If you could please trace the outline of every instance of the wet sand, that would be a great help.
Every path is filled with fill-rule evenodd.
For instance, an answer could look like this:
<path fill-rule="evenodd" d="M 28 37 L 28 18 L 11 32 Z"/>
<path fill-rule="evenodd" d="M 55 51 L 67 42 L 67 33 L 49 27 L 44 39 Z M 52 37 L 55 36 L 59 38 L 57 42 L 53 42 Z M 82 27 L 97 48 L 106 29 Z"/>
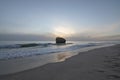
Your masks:
<path fill-rule="evenodd" d="M 84 52 L 80 52 L 79 54 L 67 59 L 68 60 L 62 61 L 64 62 L 50 63 L 33 69 L 27 70 L 20 72 L 7 75 L 2 75 L 0 76 L 0 80 L 120 80 L 120 45 L 116 45 L 114 46 L 101 48 L 88 51 Z M 65 56 L 60 56 L 60 58 L 64 57 Z"/>

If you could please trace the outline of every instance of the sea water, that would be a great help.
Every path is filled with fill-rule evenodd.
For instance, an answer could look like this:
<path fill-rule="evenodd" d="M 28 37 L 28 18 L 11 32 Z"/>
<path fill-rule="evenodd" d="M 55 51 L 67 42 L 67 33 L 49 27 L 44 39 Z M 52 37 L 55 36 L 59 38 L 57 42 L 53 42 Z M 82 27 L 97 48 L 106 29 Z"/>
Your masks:
<path fill-rule="evenodd" d="M 48 54 L 63 52 L 76 50 L 82 48 L 96 46 L 101 45 L 112 44 L 114 43 L 115 45 L 115 41 L 109 42 L 101 41 L 103 42 L 91 41 L 68 41 L 66 44 L 58 45 L 53 41 L 0 41 L 0 59 L 4 60 L 5 59 L 11 59 L 25 57 L 34 56 Z"/>
<path fill-rule="evenodd" d="M 60 62 L 65 60 L 72 56 L 76 55 L 80 52 L 87 51 L 92 49 L 96 49 L 97 48 L 110 46 L 119 43 L 119 41 L 108 41 L 110 42 L 102 41 L 98 42 L 94 41 L 69 41 L 65 44 L 59 45 L 57 44 L 53 41 L 0 41 L 0 75 L 10 74 L 13 73 L 20 72 L 26 70 L 27 70 L 41 66 L 49 63 Z"/>

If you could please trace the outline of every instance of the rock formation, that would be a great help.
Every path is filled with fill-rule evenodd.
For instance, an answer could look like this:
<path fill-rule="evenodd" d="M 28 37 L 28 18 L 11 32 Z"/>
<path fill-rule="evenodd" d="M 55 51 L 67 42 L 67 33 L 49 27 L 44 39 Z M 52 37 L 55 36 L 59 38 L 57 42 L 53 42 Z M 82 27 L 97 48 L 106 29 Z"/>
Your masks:
<path fill-rule="evenodd" d="M 65 44 L 66 42 L 66 40 L 64 38 L 60 37 L 56 37 L 56 43 L 58 44 L 62 44 L 60 43 Z"/>

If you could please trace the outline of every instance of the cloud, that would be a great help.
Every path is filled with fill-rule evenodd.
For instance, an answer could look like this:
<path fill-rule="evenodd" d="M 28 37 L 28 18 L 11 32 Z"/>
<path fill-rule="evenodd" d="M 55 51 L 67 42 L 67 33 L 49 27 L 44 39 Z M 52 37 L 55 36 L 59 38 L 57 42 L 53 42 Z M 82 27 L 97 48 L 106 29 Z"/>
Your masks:
<path fill-rule="evenodd" d="M 35 41 L 33 40 L 38 41 L 50 41 L 55 39 L 52 37 L 52 34 L 47 35 L 49 34 L 36 35 L 34 35 L 28 34 L 30 35 L 26 34 L 0 34 L 0 41 Z M 51 36 L 50 37 L 50 35 L 51 35 Z"/>
<path fill-rule="evenodd" d="M 82 41 L 89 40 L 120 40 L 120 22 L 116 23 L 114 23 L 109 25 L 105 25 L 100 27 L 101 26 L 92 28 L 88 27 L 90 28 L 87 27 L 79 30 L 80 31 L 73 34 L 69 35 L 71 36 L 66 37 L 68 41 L 69 40 L 84 40 Z M 7 33 L 5 34 L 0 34 L 0 40 L 20 40 L 18 41 L 25 40 L 23 41 L 28 40 L 28 41 L 31 40 L 46 41 L 48 41 L 55 40 L 55 36 L 56 37 L 54 33 L 51 33 L 37 34 L 32 35 L 34 34 L 23 34 L 25 33 L 17 34 L 19 33 L 15 34 L 16 33 L 12 34 L 7 34 Z M 70 32 L 70 30 L 68 31 L 64 30 L 62 31 L 69 32 Z"/>
<path fill-rule="evenodd" d="M 73 36 L 68 37 L 69 40 L 120 40 L 120 22 L 116 22 L 118 23 L 115 23 L 107 25 L 99 26 L 92 28 L 88 27 L 90 28 L 85 27 L 84 29 L 79 30 L 79 32 L 75 34 L 71 35 Z"/>
<path fill-rule="evenodd" d="M 87 27 L 81 30 L 78 34 L 81 36 L 89 36 L 93 37 L 102 36 L 109 35 L 120 34 L 120 32 L 119 32 L 115 32 L 119 30 L 120 31 L 120 22 L 116 22 L 118 23 L 108 24 L 110 25 L 97 26 L 93 28 L 87 28 Z"/>

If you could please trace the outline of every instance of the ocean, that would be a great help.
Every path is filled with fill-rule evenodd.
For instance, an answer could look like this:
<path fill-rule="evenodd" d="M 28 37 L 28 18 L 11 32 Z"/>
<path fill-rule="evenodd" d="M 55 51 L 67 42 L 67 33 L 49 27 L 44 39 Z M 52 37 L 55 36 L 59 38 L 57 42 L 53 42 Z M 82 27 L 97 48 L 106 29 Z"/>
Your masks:
<path fill-rule="evenodd" d="M 69 58 L 78 54 L 78 53 L 94 49 L 102 47 L 105 47 L 120 43 L 119 41 L 69 41 L 65 44 L 58 45 L 53 41 L 0 41 L 0 75 L 9 74 L 19 72 L 26 70 L 35 68 L 41 66 L 46 65 L 44 64 L 59 62 L 64 61 Z"/>
<path fill-rule="evenodd" d="M 25 57 L 34 56 L 48 54 L 56 53 L 56 54 L 60 52 L 72 51 L 83 48 L 87 47 L 98 46 L 109 44 L 115 44 L 119 42 L 115 41 L 108 41 L 110 42 L 106 41 L 108 42 L 104 41 L 69 41 L 65 44 L 61 45 L 58 45 L 54 42 L 56 41 L 0 41 L 0 59 L 4 60 L 5 59 L 11 59 Z"/>

